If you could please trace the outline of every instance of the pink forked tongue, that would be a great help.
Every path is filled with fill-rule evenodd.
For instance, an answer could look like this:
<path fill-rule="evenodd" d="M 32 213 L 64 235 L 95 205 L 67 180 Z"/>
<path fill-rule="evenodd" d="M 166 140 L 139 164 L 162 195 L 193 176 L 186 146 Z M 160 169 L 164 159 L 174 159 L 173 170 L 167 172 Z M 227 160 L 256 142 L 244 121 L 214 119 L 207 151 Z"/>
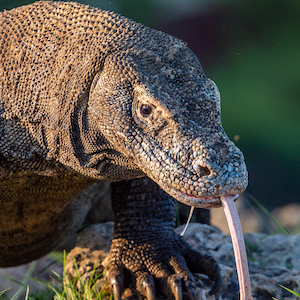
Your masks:
<path fill-rule="evenodd" d="M 240 300 L 253 300 L 252 296 L 250 278 L 248 267 L 247 257 L 243 235 L 239 218 L 234 202 L 235 196 L 221 196 L 220 198 L 222 203 L 227 220 L 231 236 L 235 258 L 240 289 Z"/>

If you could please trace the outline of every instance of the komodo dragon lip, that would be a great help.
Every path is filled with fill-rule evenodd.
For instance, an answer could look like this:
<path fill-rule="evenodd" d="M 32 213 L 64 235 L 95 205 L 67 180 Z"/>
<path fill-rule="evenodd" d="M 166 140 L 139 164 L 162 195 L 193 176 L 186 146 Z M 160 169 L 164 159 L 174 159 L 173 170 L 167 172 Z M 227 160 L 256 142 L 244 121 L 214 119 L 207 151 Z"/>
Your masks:
<path fill-rule="evenodd" d="M 231 195 L 222 195 L 215 197 L 197 197 L 193 196 L 183 193 L 178 190 L 174 189 L 175 191 L 179 196 L 179 197 L 185 199 L 182 201 L 178 200 L 189 206 L 193 206 L 197 208 L 211 208 L 222 207 L 222 203 L 220 197 L 223 196 L 231 196 L 235 201 L 239 196 L 239 194 Z"/>
<path fill-rule="evenodd" d="M 215 208 L 222 207 L 222 203 L 220 197 L 223 196 L 229 196 L 233 197 L 233 200 L 236 200 L 239 196 L 239 194 L 229 195 L 221 194 L 215 197 L 198 197 L 189 195 L 182 192 L 172 187 L 161 180 L 159 180 L 159 184 L 161 188 L 165 190 L 168 194 L 175 198 L 178 201 L 184 204 L 189 206 L 193 206 L 197 208 Z"/>

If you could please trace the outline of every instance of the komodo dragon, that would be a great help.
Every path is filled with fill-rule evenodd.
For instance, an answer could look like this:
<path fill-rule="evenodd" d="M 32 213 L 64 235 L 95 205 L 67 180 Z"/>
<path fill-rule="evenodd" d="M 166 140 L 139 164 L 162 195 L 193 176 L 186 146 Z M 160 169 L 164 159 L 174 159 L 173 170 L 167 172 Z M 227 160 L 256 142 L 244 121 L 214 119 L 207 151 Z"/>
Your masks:
<path fill-rule="evenodd" d="M 88 191 L 90 185 L 103 181 L 112 182 L 112 203 L 115 219 L 115 231 L 111 248 L 112 258 L 107 276 L 116 299 L 120 299 L 125 283 L 129 277 L 140 294 L 153 300 L 158 289 L 170 298 L 182 299 L 183 291 L 187 292 L 190 299 L 195 299 L 193 272 L 207 274 L 214 283 L 211 293 L 217 290 L 221 282 L 218 265 L 213 259 L 194 250 L 179 236 L 174 233 L 175 218 L 173 197 L 184 204 L 207 208 L 220 206 L 220 196 L 241 194 L 247 186 L 247 172 L 242 153 L 228 138 L 221 125 L 219 92 L 215 84 L 205 76 L 197 58 L 183 41 L 164 33 L 146 27 L 114 13 L 71 2 L 40 2 L 3 12 L 0 16 L 0 111 L 1 207 L 0 230 L 0 265 L 4 267 L 25 263 L 46 254 L 63 241 L 84 219 L 87 213 L 86 208 L 92 200 Z"/>

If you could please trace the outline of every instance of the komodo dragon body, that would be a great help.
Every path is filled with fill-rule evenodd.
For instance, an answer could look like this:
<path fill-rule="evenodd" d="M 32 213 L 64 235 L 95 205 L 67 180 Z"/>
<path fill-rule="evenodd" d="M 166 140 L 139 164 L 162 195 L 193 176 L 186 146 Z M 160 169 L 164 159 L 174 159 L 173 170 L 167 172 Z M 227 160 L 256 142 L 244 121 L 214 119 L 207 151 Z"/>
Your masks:
<path fill-rule="evenodd" d="M 220 117 L 220 97 L 216 85 L 205 76 L 197 58 L 184 42 L 174 37 L 136 23 L 117 14 L 74 3 L 52 2 L 40 2 L 0 13 L 0 160 L 1 217 L 0 222 L 0 267 L 21 264 L 44 255 L 66 239 L 67 235 L 83 222 L 95 197 L 95 183 L 100 190 L 102 181 L 112 182 L 112 204 L 115 217 L 115 232 L 111 249 L 112 258 L 108 277 L 117 300 L 129 275 L 138 291 L 149 299 L 154 299 L 155 287 L 171 298 L 173 294 L 178 300 L 183 286 L 194 298 L 192 271 L 206 273 L 215 283 L 214 292 L 220 284 L 219 268 L 214 260 L 195 251 L 173 232 L 175 221 L 173 197 L 182 203 L 207 208 L 220 206 L 220 195 L 238 195 L 247 187 L 247 172 L 242 153 L 227 137 L 222 127 Z"/>

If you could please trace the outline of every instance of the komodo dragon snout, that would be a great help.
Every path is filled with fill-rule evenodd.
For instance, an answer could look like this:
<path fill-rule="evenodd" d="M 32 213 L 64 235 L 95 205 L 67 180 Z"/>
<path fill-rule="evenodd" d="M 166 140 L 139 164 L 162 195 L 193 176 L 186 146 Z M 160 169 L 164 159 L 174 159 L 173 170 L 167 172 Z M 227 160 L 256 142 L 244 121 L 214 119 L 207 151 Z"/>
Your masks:
<path fill-rule="evenodd" d="M 188 205 L 208 208 L 221 206 L 220 195 L 238 195 L 244 191 L 248 181 L 246 168 L 242 152 L 230 141 L 223 129 L 220 116 L 220 94 L 217 87 L 213 81 L 205 77 L 198 59 L 186 46 L 183 42 L 177 40 L 171 49 L 153 49 L 145 51 L 135 51 L 133 55 L 130 51 L 114 53 L 107 58 L 100 72 L 96 75 L 90 92 L 89 107 L 92 116 L 97 118 L 106 139 L 115 146 L 126 159 L 131 161 L 148 176 L 156 182 L 168 193 L 178 200 Z"/>

